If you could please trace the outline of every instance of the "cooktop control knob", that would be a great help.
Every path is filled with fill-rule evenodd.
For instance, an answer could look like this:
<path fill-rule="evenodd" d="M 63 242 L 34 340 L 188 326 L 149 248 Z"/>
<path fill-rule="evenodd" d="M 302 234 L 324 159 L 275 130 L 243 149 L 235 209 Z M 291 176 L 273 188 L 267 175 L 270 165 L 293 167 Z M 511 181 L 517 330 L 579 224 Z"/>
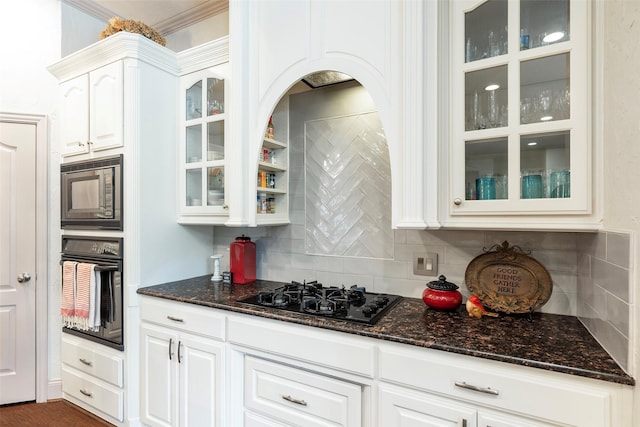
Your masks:
<path fill-rule="evenodd" d="M 379 307 L 384 307 L 389 302 L 389 298 L 388 297 L 384 295 L 379 295 L 381 296 L 378 296 L 373 299 L 373 303 L 374 303 Z"/>

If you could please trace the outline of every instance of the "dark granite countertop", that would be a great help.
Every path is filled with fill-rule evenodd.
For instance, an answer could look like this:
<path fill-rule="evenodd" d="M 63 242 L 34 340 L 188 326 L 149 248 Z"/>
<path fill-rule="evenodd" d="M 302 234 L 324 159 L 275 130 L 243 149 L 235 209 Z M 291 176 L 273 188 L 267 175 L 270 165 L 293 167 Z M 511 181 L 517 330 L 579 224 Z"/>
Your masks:
<path fill-rule="evenodd" d="M 419 299 L 405 297 L 373 326 L 248 305 L 236 301 L 252 296 L 262 290 L 283 286 L 281 282 L 259 281 L 242 285 L 213 284 L 209 275 L 199 277 L 137 289 L 139 294 L 188 303 L 347 333 L 472 356 L 628 385 L 635 385 L 635 380 L 624 372 L 575 317 L 534 312 L 533 317 L 520 315 L 505 315 L 495 318 L 472 319 L 468 316 L 463 306 L 456 312 L 443 312 L 430 309 Z"/>

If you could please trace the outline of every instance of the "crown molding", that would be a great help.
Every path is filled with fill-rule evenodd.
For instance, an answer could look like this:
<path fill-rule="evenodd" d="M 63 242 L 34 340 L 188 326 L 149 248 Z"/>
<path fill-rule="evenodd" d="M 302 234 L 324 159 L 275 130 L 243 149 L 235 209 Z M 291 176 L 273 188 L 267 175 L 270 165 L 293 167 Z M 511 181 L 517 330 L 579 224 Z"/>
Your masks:
<path fill-rule="evenodd" d="M 169 18 L 156 22 L 144 22 L 164 36 L 180 30 L 215 15 L 228 11 L 229 7 L 228 0 L 209 0 L 196 7 L 193 7 L 180 13 L 174 15 Z M 106 22 L 114 16 L 120 16 L 118 13 L 104 7 L 94 1 L 80 0 L 61 0 L 70 6 L 95 18 Z M 125 16 L 121 16 L 124 19 L 130 19 Z"/>
<path fill-rule="evenodd" d="M 67 80 L 115 61 L 129 58 L 139 60 L 164 70 L 174 75 L 178 75 L 179 70 L 174 52 L 156 43 L 141 35 L 122 31 L 108 37 L 72 54 L 49 66 L 47 70 L 60 81 Z"/>

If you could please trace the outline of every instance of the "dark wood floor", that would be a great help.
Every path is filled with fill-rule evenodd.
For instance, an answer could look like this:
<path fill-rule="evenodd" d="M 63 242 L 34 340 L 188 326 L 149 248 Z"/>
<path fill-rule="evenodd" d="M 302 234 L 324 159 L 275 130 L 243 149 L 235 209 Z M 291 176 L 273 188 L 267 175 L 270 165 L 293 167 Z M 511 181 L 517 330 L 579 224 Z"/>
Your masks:
<path fill-rule="evenodd" d="M 53 400 L 46 403 L 26 403 L 2 406 L 0 408 L 0 427 L 76 427 L 105 427 L 114 426 L 65 400 Z"/>

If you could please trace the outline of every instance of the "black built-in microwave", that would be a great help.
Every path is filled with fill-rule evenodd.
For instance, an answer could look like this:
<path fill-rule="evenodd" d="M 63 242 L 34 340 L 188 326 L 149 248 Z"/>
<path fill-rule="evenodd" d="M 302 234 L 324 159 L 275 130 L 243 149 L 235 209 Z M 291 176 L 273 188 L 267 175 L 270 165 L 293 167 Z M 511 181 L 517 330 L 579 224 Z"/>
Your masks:
<path fill-rule="evenodd" d="M 122 211 L 123 182 L 122 175 L 122 169 L 123 155 L 62 164 L 61 169 L 61 228 L 116 230 L 123 230 Z"/>

